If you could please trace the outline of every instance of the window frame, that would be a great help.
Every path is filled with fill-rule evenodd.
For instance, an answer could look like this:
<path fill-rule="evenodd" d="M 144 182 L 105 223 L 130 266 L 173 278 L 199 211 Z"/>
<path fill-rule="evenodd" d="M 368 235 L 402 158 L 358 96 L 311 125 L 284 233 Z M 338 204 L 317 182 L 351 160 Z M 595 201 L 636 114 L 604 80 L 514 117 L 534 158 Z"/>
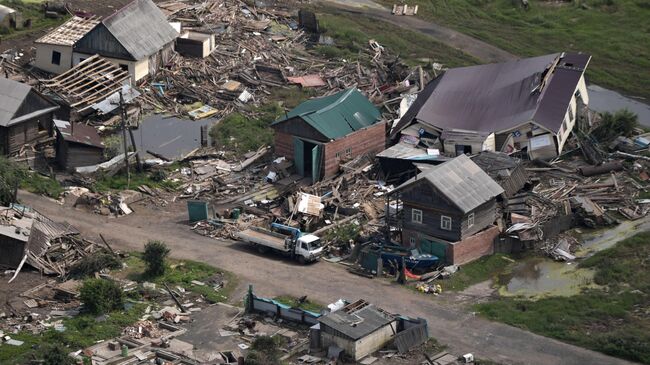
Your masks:
<path fill-rule="evenodd" d="M 352 153 L 352 149 L 353 148 L 349 147 L 345 149 L 345 156 L 349 158 L 350 156 L 351 158 Z"/>
<path fill-rule="evenodd" d="M 451 231 L 452 229 L 452 218 L 449 216 L 441 215 L 440 226 L 440 227 L 442 230 Z M 448 221 L 448 227 L 446 227 L 446 221 Z"/>
<path fill-rule="evenodd" d="M 61 59 L 62 55 L 61 52 L 57 51 L 58 50 L 54 50 L 52 51 L 51 60 L 51 64 L 59 66 L 61 65 Z"/>
<path fill-rule="evenodd" d="M 469 214 L 467 218 L 468 228 L 474 226 L 475 222 L 475 213 L 473 212 Z"/>
<path fill-rule="evenodd" d="M 411 222 L 413 223 L 422 224 L 423 218 L 423 211 L 420 209 L 413 209 L 412 207 L 411 212 Z M 416 212 L 418 212 L 419 218 L 418 220 L 415 219 L 416 215 Z"/>

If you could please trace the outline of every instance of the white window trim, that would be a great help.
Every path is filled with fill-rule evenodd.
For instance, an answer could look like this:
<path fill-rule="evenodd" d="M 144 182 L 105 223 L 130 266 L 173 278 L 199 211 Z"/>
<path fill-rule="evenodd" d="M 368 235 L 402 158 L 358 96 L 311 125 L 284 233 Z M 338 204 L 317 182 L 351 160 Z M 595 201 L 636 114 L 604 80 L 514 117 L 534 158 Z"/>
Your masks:
<path fill-rule="evenodd" d="M 422 210 L 418 209 L 412 209 L 411 212 L 411 222 L 415 223 L 422 224 L 423 217 L 423 213 Z M 415 219 L 416 215 L 416 212 L 420 213 L 419 214 L 419 219 Z"/>
<path fill-rule="evenodd" d="M 475 222 L 475 215 L 474 213 L 470 213 L 468 216 L 467 220 L 468 222 L 468 228 L 473 226 Z"/>
<path fill-rule="evenodd" d="M 444 230 L 451 231 L 452 227 L 452 218 L 448 216 L 441 215 L 440 228 Z M 444 227 L 446 226 L 445 223 L 446 219 L 448 220 L 449 224 L 449 226 L 448 227 Z"/>

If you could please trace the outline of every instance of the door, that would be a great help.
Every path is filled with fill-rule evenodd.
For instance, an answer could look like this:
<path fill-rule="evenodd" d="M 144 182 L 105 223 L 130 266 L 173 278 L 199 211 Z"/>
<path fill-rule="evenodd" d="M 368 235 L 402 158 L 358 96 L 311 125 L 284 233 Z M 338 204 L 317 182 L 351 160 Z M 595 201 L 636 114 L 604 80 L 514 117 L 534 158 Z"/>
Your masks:
<path fill-rule="evenodd" d="M 447 245 L 444 243 L 436 242 L 431 240 L 425 239 L 421 239 L 420 250 L 421 252 L 437 256 L 440 260 L 440 262 L 446 262 L 446 253 Z"/>
<path fill-rule="evenodd" d="M 296 170 L 297 174 L 304 176 L 304 143 L 301 139 L 294 137 L 294 163 Z"/>
<path fill-rule="evenodd" d="M 312 148 L 312 181 L 315 182 L 321 180 L 322 158 L 323 152 L 322 154 L 323 146 L 321 145 L 317 145 Z"/>

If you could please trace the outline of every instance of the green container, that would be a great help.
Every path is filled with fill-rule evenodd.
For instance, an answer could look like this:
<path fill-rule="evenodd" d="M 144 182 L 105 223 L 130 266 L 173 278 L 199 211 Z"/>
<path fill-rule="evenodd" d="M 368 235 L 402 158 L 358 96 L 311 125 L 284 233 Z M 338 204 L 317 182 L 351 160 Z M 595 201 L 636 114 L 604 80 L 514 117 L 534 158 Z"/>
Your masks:
<path fill-rule="evenodd" d="M 194 200 L 190 200 L 187 202 L 188 208 L 188 214 L 190 223 L 209 219 L 208 206 L 208 202 L 204 201 Z"/>
<path fill-rule="evenodd" d="M 128 347 L 125 345 L 124 344 L 121 348 L 121 354 L 123 357 L 127 357 L 128 355 Z"/>
<path fill-rule="evenodd" d="M 239 208 L 234 208 L 231 213 L 231 219 L 235 219 L 235 220 L 239 219 L 241 213 Z"/>

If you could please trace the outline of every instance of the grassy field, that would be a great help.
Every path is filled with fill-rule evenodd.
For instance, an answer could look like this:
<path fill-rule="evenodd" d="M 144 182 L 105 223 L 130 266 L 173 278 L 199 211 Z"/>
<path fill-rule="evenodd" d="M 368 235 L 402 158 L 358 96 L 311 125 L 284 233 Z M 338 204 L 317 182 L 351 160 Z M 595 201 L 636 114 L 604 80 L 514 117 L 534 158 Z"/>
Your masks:
<path fill-rule="evenodd" d="M 460 270 L 451 276 L 449 280 L 443 280 L 436 282 L 441 285 L 444 291 L 461 291 L 471 286 L 494 278 L 505 271 L 513 261 L 505 255 L 501 254 L 493 254 L 495 255 L 485 256 L 468 264 L 462 266 Z"/>
<path fill-rule="evenodd" d="M 531 0 L 529 8 L 525 10 L 517 0 L 413 0 L 408 5 L 419 4 L 418 16 L 450 27 L 521 56 L 531 56 L 564 51 L 579 51 L 591 54 L 593 58 L 587 74 L 589 80 L 600 85 L 619 90 L 628 95 L 650 97 L 650 89 L 646 88 L 650 81 L 650 28 L 650 3 L 646 0 L 578 0 L 571 2 L 558 2 Z M 391 8 L 395 1 L 378 0 Z"/>
<path fill-rule="evenodd" d="M 476 305 L 476 310 L 488 318 L 526 329 L 536 333 L 602 352 L 609 355 L 643 363 L 650 364 L 650 287 L 650 260 L 650 232 L 643 232 L 621 242 L 612 248 L 600 252 L 579 264 L 596 270 L 594 281 L 605 288 L 587 290 L 577 295 L 569 297 L 553 297 L 532 301 L 519 298 L 503 298 L 498 301 Z"/>
<path fill-rule="evenodd" d="M 480 62 L 467 54 L 436 41 L 430 37 L 413 31 L 408 31 L 391 24 L 375 20 L 361 15 L 357 16 L 331 9 L 319 9 L 319 20 L 322 32 L 335 39 L 335 46 L 319 45 L 318 50 L 326 56 L 334 58 L 344 58 L 352 60 L 357 59 L 359 51 L 368 47 L 368 40 L 374 39 L 393 53 L 398 55 L 409 64 L 426 64 L 430 62 L 438 62 L 450 67 L 472 65 Z"/>
<path fill-rule="evenodd" d="M 54 27 L 62 23 L 66 18 L 55 19 L 49 18 L 45 18 L 41 5 L 44 1 L 38 0 L 30 0 L 26 1 L 16 0 L 0 0 L 0 4 L 7 6 L 21 13 L 23 20 L 31 19 L 32 23 L 31 28 L 24 28 L 19 30 L 3 28 L 0 28 L 0 38 L 5 40 L 38 31 L 45 28 Z"/>

